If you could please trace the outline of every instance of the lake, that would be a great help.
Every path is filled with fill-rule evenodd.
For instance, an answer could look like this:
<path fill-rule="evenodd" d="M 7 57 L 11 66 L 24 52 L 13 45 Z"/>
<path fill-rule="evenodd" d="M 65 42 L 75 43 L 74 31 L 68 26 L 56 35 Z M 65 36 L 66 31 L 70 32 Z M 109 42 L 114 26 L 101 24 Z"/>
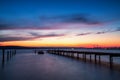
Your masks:
<path fill-rule="evenodd" d="M 45 52 L 45 54 L 39 55 L 35 54 L 33 50 L 32 49 L 30 50 L 17 50 L 17 54 L 8 61 L 5 61 L 4 66 L 3 68 L 2 63 L 2 53 L 0 50 L 0 80 L 100 80 L 120 80 L 120 71 L 112 70 L 106 67 L 84 62 L 83 61 L 70 58 L 65 57 L 52 54 Z M 113 61 L 116 63 L 120 63 L 120 58 L 117 58 Z M 107 58 L 105 57 L 103 57 L 102 60 L 106 60 L 107 62 Z"/>

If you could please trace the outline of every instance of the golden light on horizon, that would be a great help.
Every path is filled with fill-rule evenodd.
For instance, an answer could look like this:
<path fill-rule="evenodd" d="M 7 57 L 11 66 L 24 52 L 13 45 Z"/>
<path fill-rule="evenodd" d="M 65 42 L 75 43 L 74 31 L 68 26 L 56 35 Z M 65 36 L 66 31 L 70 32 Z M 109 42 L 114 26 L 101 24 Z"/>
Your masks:
<path fill-rule="evenodd" d="M 105 35 L 104 36 L 102 35 L 97 36 L 95 35 L 91 35 L 81 36 L 77 37 L 72 35 L 73 36 L 69 36 L 55 37 L 48 38 L 38 39 L 33 40 L 21 41 L 12 41 L 4 42 L 0 43 L 1 45 L 6 46 L 12 46 L 10 45 L 19 46 L 26 46 L 31 47 L 29 46 L 36 47 L 40 47 L 38 46 L 43 47 L 93 47 L 97 46 L 102 47 L 115 47 L 113 46 L 119 47 L 120 45 L 120 39 L 116 37 L 119 37 L 117 36 L 105 37 L 109 35 L 107 34 Z"/>

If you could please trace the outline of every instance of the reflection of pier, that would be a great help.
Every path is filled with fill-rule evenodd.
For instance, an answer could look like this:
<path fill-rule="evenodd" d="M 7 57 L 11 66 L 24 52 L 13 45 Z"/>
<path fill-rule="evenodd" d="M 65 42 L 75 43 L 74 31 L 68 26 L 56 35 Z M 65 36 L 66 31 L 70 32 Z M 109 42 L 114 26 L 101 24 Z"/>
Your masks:
<path fill-rule="evenodd" d="M 2 49 L 2 68 L 4 68 L 5 63 L 10 60 L 14 55 L 15 57 L 16 51 L 17 50 L 11 49 L 12 50 L 7 50 L 7 51 L 6 53 L 6 49 Z"/>
<path fill-rule="evenodd" d="M 118 53 L 113 53 L 101 52 L 97 52 L 83 51 L 76 51 L 68 50 L 70 51 L 66 50 L 48 50 L 49 53 L 60 55 L 70 57 L 79 59 L 80 57 L 81 59 L 80 55 L 82 55 L 82 58 L 85 62 L 88 58 L 89 59 L 91 63 L 92 59 L 91 56 L 94 55 L 94 61 L 95 63 L 99 63 L 100 65 L 101 61 L 101 56 L 109 56 L 109 65 L 112 70 L 113 66 L 113 57 L 120 57 L 120 54 Z M 85 57 L 88 55 L 89 55 L 89 58 Z"/>

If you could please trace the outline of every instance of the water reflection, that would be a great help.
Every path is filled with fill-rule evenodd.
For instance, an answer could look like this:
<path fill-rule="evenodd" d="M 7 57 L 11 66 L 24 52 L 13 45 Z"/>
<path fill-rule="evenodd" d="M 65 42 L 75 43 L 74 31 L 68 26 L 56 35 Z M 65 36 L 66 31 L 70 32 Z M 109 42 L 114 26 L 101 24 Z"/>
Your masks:
<path fill-rule="evenodd" d="M 5 51 L 6 50 L 2 49 L 2 68 L 4 68 L 5 62 Z"/>
<path fill-rule="evenodd" d="M 2 57 L 2 70 L 4 68 L 5 62 L 4 57 Z"/>
<path fill-rule="evenodd" d="M 10 62 L 9 60 L 9 64 L 7 64 L 2 72 L 0 72 L 1 75 L 2 73 L 2 79 L 0 74 L 0 80 L 98 80 L 98 79 L 105 80 L 119 80 L 119 76 L 120 72 L 115 71 L 111 71 L 110 69 L 96 65 L 90 63 L 86 63 L 82 61 L 77 60 L 60 56 L 49 54 L 47 53 L 43 55 L 37 55 L 33 53 L 35 52 L 29 51 L 17 51 L 19 52 L 13 60 L 12 58 Z"/>
<path fill-rule="evenodd" d="M 1 59 L 1 68 L 4 69 L 5 65 L 5 63 L 9 61 L 14 55 L 15 57 L 16 51 L 17 50 L 8 50 L 2 49 L 2 53 L 1 51 L 2 55 L 1 54 L 0 56 L 2 56 Z"/>

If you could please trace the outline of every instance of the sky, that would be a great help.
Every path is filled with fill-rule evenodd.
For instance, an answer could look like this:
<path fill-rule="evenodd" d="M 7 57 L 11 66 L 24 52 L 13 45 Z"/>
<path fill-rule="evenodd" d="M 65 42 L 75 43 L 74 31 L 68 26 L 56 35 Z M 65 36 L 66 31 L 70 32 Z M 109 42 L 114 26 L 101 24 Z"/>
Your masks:
<path fill-rule="evenodd" d="M 120 0 L 0 0 L 0 46 L 21 46 L 50 47 L 120 47 Z"/>

